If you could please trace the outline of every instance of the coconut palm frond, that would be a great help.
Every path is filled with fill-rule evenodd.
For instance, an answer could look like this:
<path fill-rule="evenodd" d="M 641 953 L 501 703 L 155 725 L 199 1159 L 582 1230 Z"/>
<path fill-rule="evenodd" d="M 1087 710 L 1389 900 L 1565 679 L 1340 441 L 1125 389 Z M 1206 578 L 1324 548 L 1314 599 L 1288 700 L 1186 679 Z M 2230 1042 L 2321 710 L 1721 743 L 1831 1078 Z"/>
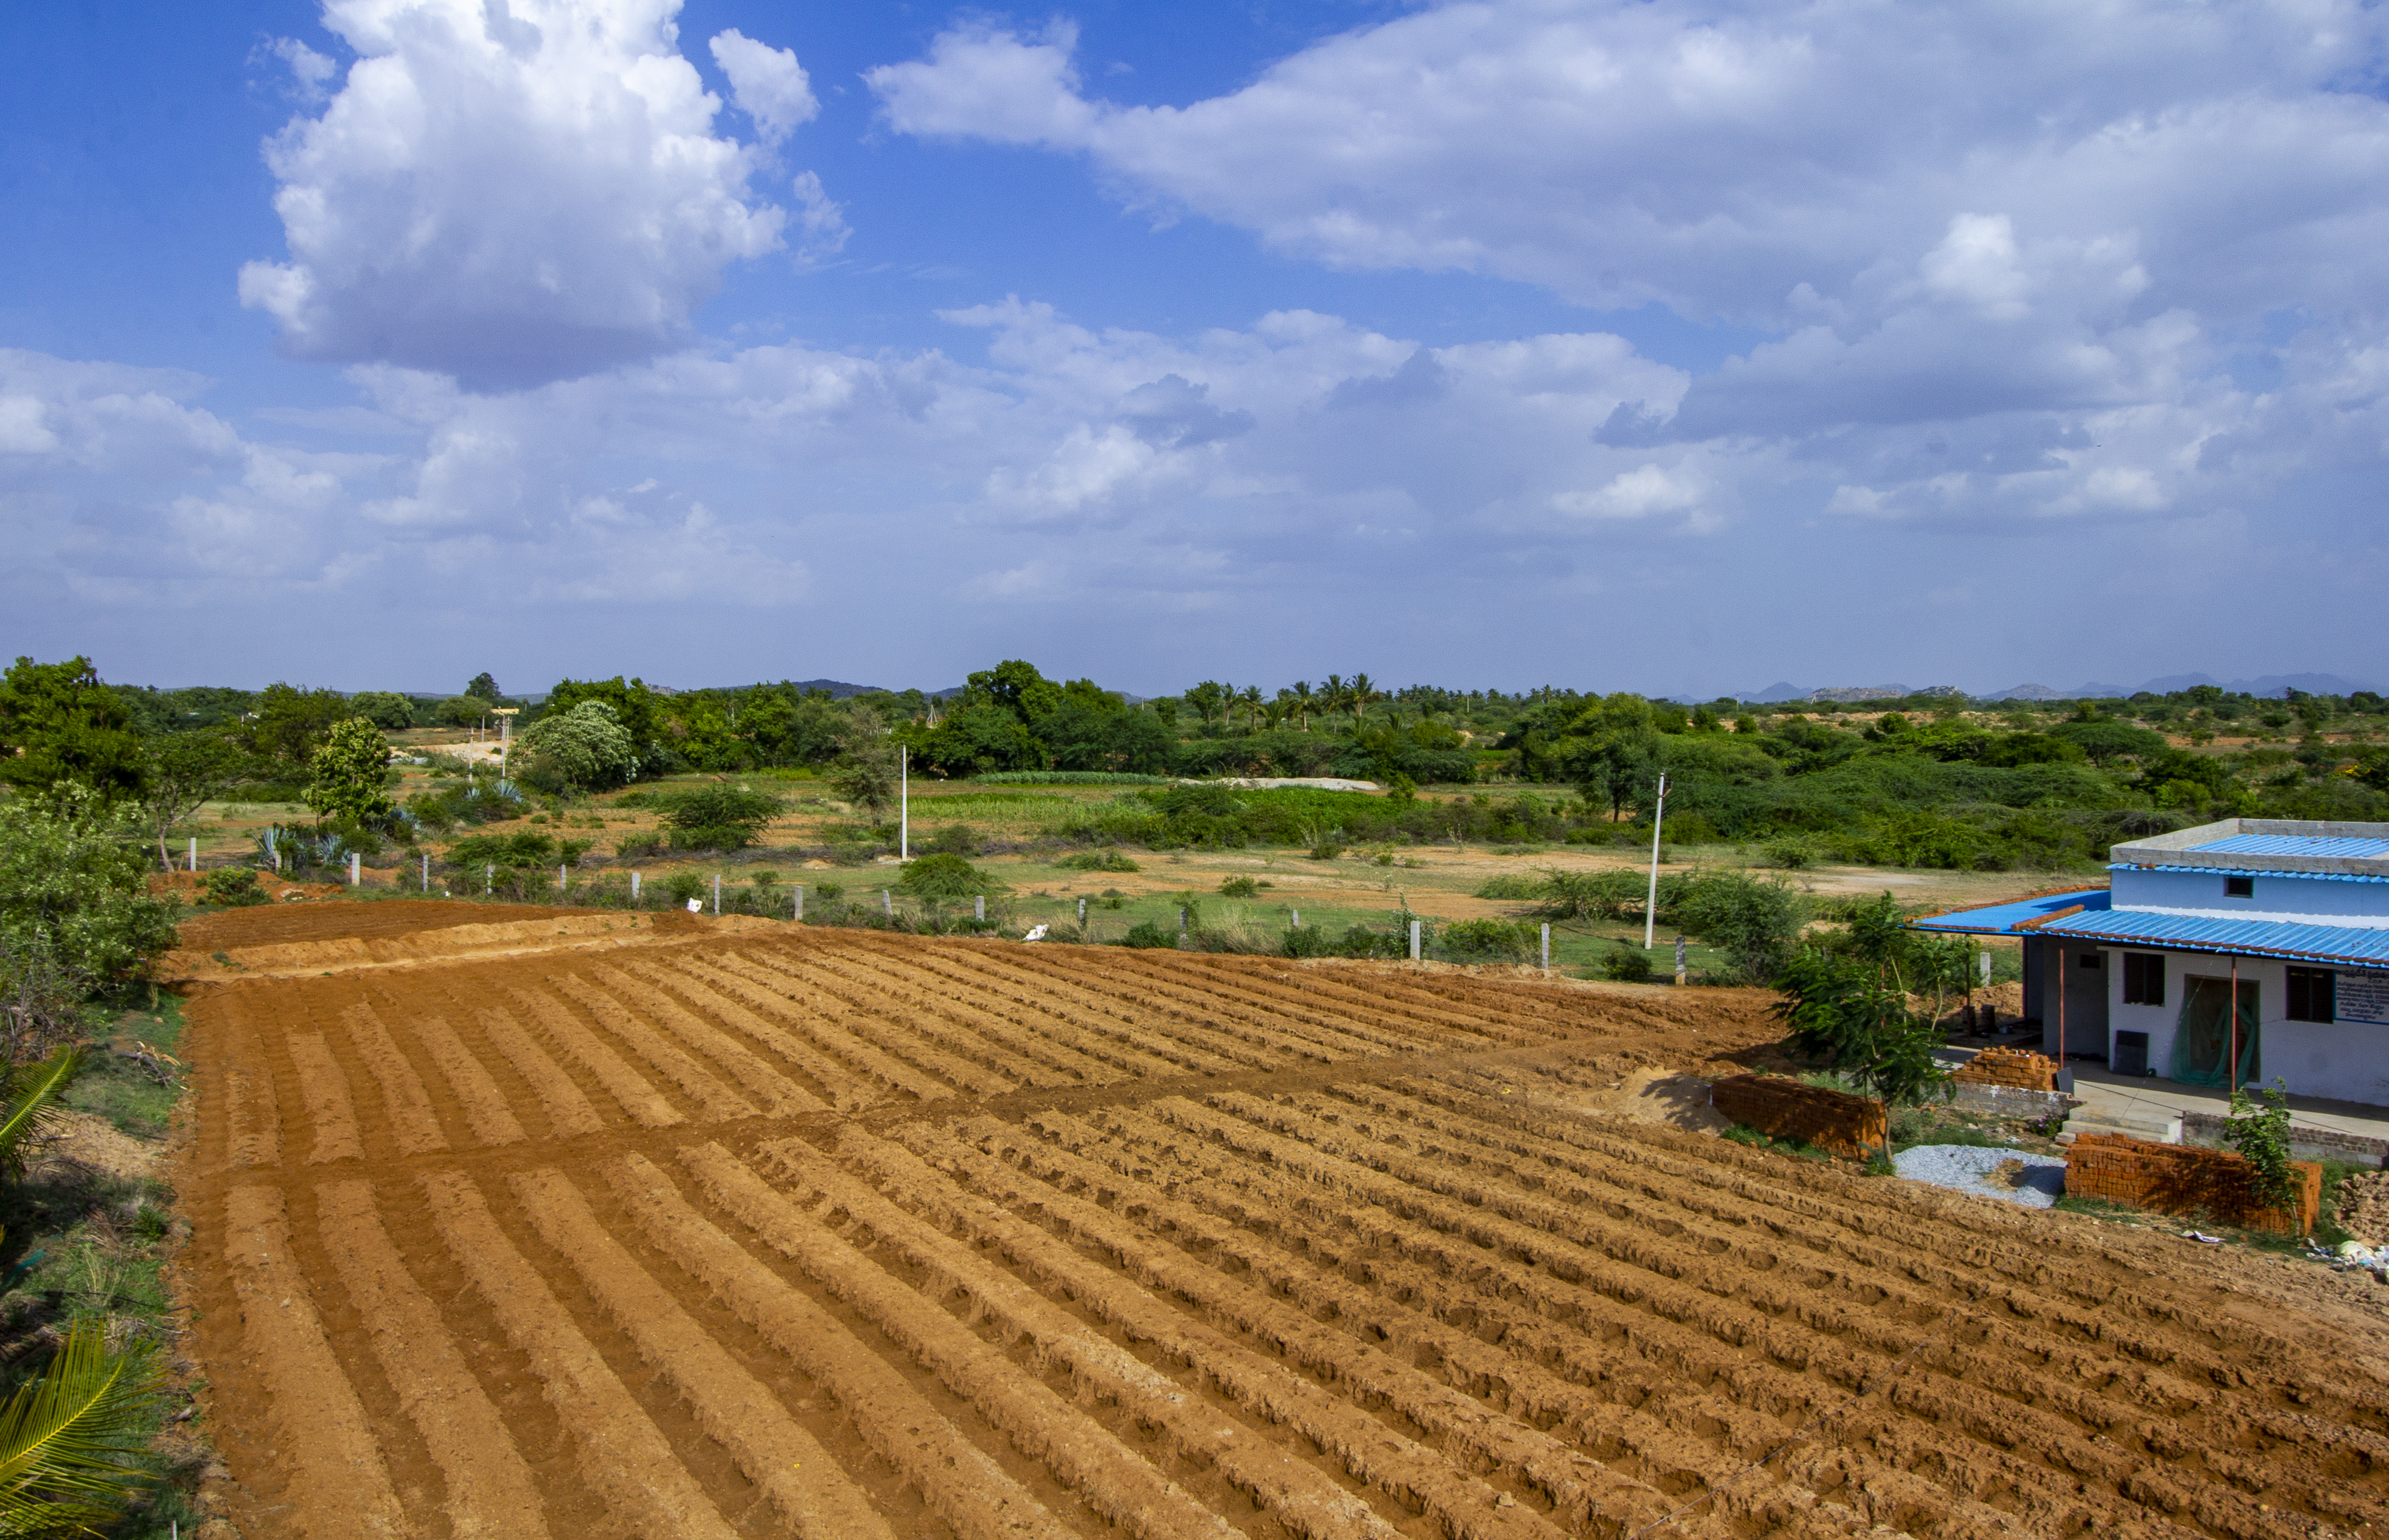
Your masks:
<path fill-rule="evenodd" d="M 0 1409 L 0 1537 L 99 1534 L 98 1526 L 118 1518 L 129 1489 L 155 1479 L 146 1461 L 147 1411 L 161 1381 L 153 1354 L 144 1346 L 111 1354 L 100 1322 L 76 1326 L 39 1378 L 21 1387 Z"/>
<path fill-rule="evenodd" d="M 80 1048 L 64 1046 L 47 1059 L 34 1064 L 9 1067 L 0 1077 L 0 1174 L 11 1181 L 21 1179 L 35 1137 L 57 1116 L 56 1097 L 83 1064 Z"/>

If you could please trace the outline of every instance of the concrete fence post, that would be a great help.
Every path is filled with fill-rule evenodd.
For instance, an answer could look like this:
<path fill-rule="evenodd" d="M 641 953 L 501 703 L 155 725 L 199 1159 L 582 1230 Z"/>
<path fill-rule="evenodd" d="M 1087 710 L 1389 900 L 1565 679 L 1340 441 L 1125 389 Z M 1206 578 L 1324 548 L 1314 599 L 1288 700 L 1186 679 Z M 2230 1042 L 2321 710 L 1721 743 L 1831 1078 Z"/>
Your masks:
<path fill-rule="evenodd" d="M 1299 909 L 1291 909 L 1291 928 L 1299 930 L 1300 925 Z"/>
<path fill-rule="evenodd" d="M 1423 922 L 1413 919 L 1409 923 L 1409 956 L 1412 961 L 1419 961 L 1422 957 L 1422 943 Z"/>
<path fill-rule="evenodd" d="M 635 869 L 631 872 L 631 898 L 634 907 L 641 906 L 641 898 L 642 874 Z"/>
<path fill-rule="evenodd" d="M 795 887 L 793 897 L 793 920 L 799 922 L 803 920 L 804 907 L 804 886 L 799 884 Z"/>
<path fill-rule="evenodd" d="M 986 918 L 986 903 L 984 895 L 976 895 L 975 900 L 975 921 L 984 921 Z"/>
<path fill-rule="evenodd" d="M 1082 896 L 1077 902 L 1078 922 L 1082 931 L 1087 922 L 1088 901 Z"/>
<path fill-rule="evenodd" d="M 430 887 L 428 873 L 428 854 L 427 851 L 421 854 L 421 880 L 423 891 L 428 894 Z"/>
<path fill-rule="evenodd" d="M 485 896 L 493 895 L 494 867 L 493 864 L 485 865 Z"/>
<path fill-rule="evenodd" d="M 717 918 L 721 913 L 722 877 L 718 872 L 713 879 L 712 901 L 712 912 Z"/>
<path fill-rule="evenodd" d="M 1179 924 L 1182 933 L 1187 932 L 1189 926 L 1189 920 L 1188 910 L 1182 906 L 1178 912 Z"/>
<path fill-rule="evenodd" d="M 349 883 L 352 886 L 361 886 L 361 858 L 359 853 L 351 852 L 349 855 Z"/>
<path fill-rule="evenodd" d="M 568 866 L 559 864 L 559 893 L 569 892 Z"/>
<path fill-rule="evenodd" d="M 1991 984 L 1993 959 L 1991 955 L 1987 949 L 1978 954 L 1980 977 L 1983 987 L 1988 988 Z"/>
<path fill-rule="evenodd" d="M 1549 974 L 1551 964 L 1551 925 L 1547 922 L 1540 926 L 1540 954 L 1541 969 L 1544 973 Z"/>
<path fill-rule="evenodd" d="M 1687 940 L 1680 935 L 1676 938 L 1674 945 L 1675 982 L 1680 986 L 1687 983 Z"/>
<path fill-rule="evenodd" d="M 187 867 L 190 872 L 196 873 L 199 870 L 196 837 L 191 837 L 188 841 Z"/>
<path fill-rule="evenodd" d="M 883 912 L 886 917 L 892 919 L 892 898 L 888 890 L 883 889 Z"/>

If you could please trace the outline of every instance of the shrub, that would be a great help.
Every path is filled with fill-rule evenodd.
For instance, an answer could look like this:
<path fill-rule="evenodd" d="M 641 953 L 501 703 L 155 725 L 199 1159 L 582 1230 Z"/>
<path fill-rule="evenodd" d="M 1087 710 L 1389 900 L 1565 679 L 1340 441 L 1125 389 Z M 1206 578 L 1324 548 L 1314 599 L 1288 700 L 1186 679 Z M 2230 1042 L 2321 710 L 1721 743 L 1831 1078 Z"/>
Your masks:
<path fill-rule="evenodd" d="M 2261 1106 L 2242 1089 L 2233 1090 L 2224 1138 L 2252 1167 L 2251 1187 L 2259 1203 L 2272 1207 L 2290 1208 L 2295 1197 L 2298 1182 L 2290 1155 L 2291 1113 L 2286 1103 L 2286 1084 L 2277 1077 L 2272 1087 L 2258 1091 L 2265 1102 Z"/>
<path fill-rule="evenodd" d="M 1171 776 L 1119 772 L 1070 771 L 1003 771 L 983 774 L 971 777 L 977 784 L 1007 786 L 1082 785 L 1156 786 L 1172 784 Z"/>
<path fill-rule="evenodd" d="M 917 857 L 906 866 L 900 886 L 916 897 L 944 900 L 963 899 L 1006 891 L 1006 885 L 980 871 L 961 855 L 949 853 L 937 853 Z"/>
<path fill-rule="evenodd" d="M 555 864 L 559 854 L 557 843 L 552 836 L 527 828 L 511 834 L 489 834 L 469 836 L 454 841 L 446 850 L 445 860 L 459 866 L 493 865 L 505 867 L 535 866 Z"/>
<path fill-rule="evenodd" d="M 208 872 L 200 884 L 204 901 L 211 905 L 224 907 L 255 905 L 268 902 L 268 897 L 260 885 L 256 870 L 247 867 L 224 867 Z"/>
<path fill-rule="evenodd" d="M 977 831 L 966 823 L 942 827 L 933 833 L 923 848 L 931 853 L 950 853 L 965 857 L 978 853 L 979 842 Z"/>
<path fill-rule="evenodd" d="M 694 873 L 683 871 L 668 875 L 662 884 L 667 898 L 675 905 L 683 907 L 692 899 L 701 898 L 709 889 L 705 878 Z"/>
<path fill-rule="evenodd" d="M 1621 944 L 1614 945 L 1599 965 L 1603 977 L 1615 982 L 1647 982 L 1653 974 L 1653 966 L 1647 952 Z"/>
<path fill-rule="evenodd" d="M 1456 962 L 1524 962 L 1534 956 L 1538 939 L 1537 933 L 1523 924 L 1496 918 L 1480 918 L 1452 922 L 1442 928 L 1441 943 L 1446 955 Z"/>
<path fill-rule="evenodd" d="M 1760 847 L 1761 857 L 1768 865 L 1786 870 L 1803 870 L 1813 865 L 1816 858 L 1815 846 L 1808 838 L 1795 835 L 1782 837 L 1765 841 Z"/>
<path fill-rule="evenodd" d="M 625 837 L 618 840 L 616 847 L 617 856 L 622 858 L 636 858 L 655 856 L 663 849 L 664 841 L 661 836 L 651 832 Z"/>
<path fill-rule="evenodd" d="M 1732 871 L 1699 875 L 1684 884 L 1668 907 L 1671 920 L 1724 953 L 1746 980 L 1755 983 L 1770 981 L 1791 957 L 1808 917 L 1805 898 L 1781 880 L 1760 881 Z"/>
<path fill-rule="evenodd" d="M 1549 885 L 1545 879 L 1525 874 L 1502 874 L 1488 879 L 1475 890 L 1475 897 L 1490 900 L 1531 900 L 1544 896 Z"/>
<path fill-rule="evenodd" d="M 1258 895 L 1258 885 L 1256 879 L 1247 876 L 1232 876 L 1222 879 L 1219 891 L 1224 896 L 1234 898 L 1251 898 Z"/>
<path fill-rule="evenodd" d="M 1346 847 L 1341 841 L 1329 838 L 1319 841 L 1309 852 L 1309 858 L 1323 861 L 1334 860 L 1342 854 Z"/>
<path fill-rule="evenodd" d="M 1176 949 L 1179 940 L 1178 932 L 1165 929 L 1152 921 L 1141 921 L 1128 931 L 1118 944 L 1136 949 Z"/>
<path fill-rule="evenodd" d="M 1059 867 L 1075 870 L 1128 873 L 1142 870 L 1139 864 L 1115 849 L 1079 853 L 1054 863 Z"/>
<path fill-rule="evenodd" d="M 148 960 L 174 944 L 173 904 L 146 896 L 147 866 L 137 842 L 143 834 L 132 809 L 107 807 L 96 794 L 68 782 L 48 801 L 21 796 L 0 801 L 0 935 L 13 956 L 45 956 L 82 986 L 130 976 Z"/>
<path fill-rule="evenodd" d="M 1292 958 L 1318 957 L 1337 955 L 1336 942 L 1322 927 L 1306 928 L 1290 928 L 1284 934 L 1284 951 L 1285 956 Z"/>
<path fill-rule="evenodd" d="M 1886 985 L 1864 962 L 1812 951 L 1793 958 L 1784 967 L 1778 983 L 1782 995 L 1770 1012 L 1791 1029 L 1792 1043 L 1800 1052 L 1818 1057 L 1887 1104 L 1911 1104 L 1933 1095 L 1947 1100 L 1952 1091 L 1948 1072 L 1934 1057 L 1942 1041 L 1933 1020 L 1909 1011 L 1903 993 Z"/>
<path fill-rule="evenodd" d="M 661 802 L 674 849 L 731 850 L 749 845 L 782 807 L 779 798 L 744 787 L 719 781 L 673 794 Z"/>
<path fill-rule="evenodd" d="M 525 730 L 517 746 L 529 763 L 524 778 L 562 788 L 589 788 L 618 785 L 638 773 L 633 740 L 612 706 L 598 699 L 583 699 L 565 712 L 543 716 Z"/>
<path fill-rule="evenodd" d="M 396 810 L 386 790 L 390 751 L 378 728 L 365 717 L 353 717 L 333 724 L 323 746 L 309 760 L 309 779 L 304 798 L 306 804 L 326 818 L 367 822 L 386 818 Z"/>

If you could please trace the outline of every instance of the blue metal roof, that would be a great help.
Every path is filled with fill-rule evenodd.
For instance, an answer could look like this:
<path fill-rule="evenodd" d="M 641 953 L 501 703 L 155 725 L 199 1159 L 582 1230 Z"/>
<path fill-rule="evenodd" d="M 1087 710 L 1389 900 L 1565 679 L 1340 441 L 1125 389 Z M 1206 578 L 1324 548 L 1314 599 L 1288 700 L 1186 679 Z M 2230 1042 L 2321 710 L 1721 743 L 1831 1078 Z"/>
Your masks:
<path fill-rule="evenodd" d="M 1979 908 L 1958 911 L 1910 920 L 1910 929 L 1958 934 L 2018 934 L 2017 926 L 2025 922 L 2042 920 L 2061 910 L 2077 906 L 2087 911 L 2108 909 L 2112 896 L 2109 890 L 2103 888 L 2047 895 Z"/>
<path fill-rule="evenodd" d="M 2107 869 L 2181 873 L 2213 876 L 2245 876 L 2280 879 L 2374 882 L 2389 882 L 2389 874 L 2327 872 L 2242 867 L 2224 866 L 2114 863 Z"/>
<path fill-rule="evenodd" d="M 2376 857 L 2389 854 L 2389 839 L 2340 836 L 2313 836 L 2266 834 L 2242 834 L 2190 847 L 2194 852 L 2259 855 L 2301 855 L 2351 857 Z"/>
<path fill-rule="evenodd" d="M 2389 964 L 2389 929 L 2366 929 L 2255 919 L 2220 919 L 2130 910 L 2112 910 L 2071 916 L 2040 928 L 2039 934 L 2073 939 L 2150 944 L 2177 949 L 2379 966 Z"/>

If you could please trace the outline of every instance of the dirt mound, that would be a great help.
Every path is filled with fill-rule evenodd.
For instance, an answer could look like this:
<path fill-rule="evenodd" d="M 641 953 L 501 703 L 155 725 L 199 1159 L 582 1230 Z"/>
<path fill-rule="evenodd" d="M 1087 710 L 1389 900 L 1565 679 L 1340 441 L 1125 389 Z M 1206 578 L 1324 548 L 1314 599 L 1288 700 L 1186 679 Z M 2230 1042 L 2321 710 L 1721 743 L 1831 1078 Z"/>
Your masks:
<path fill-rule="evenodd" d="M 1673 1516 L 1668 1535 L 2310 1534 L 2389 1521 L 2389 1406 L 2376 1316 L 2290 1314 L 2250 1292 L 2248 1264 L 2192 1246 L 1823 1169 L 1665 1126 L 1680 1070 L 1758 1042 L 1742 1005 L 1693 991 L 1605 992 L 1429 972 L 770 927 L 654 934 L 646 943 L 230 984 L 195 1001 L 185 1043 L 199 1097 L 184 1191 L 197 1232 L 184 1254 L 195 1333 L 245 1535 L 452 1534 L 1000 1537 L 1624 1536 Z M 1651 1124 L 1558 1110 L 1652 1101 Z"/>
<path fill-rule="evenodd" d="M 184 923 L 180 929 L 181 944 L 186 949 L 210 950 L 317 940 L 392 936 L 454 926 L 513 922 L 596 912 L 585 909 L 430 899 L 359 900 L 332 905 L 293 906 L 260 905 L 220 911 Z M 275 886 L 269 877 L 265 880 L 270 892 Z"/>

